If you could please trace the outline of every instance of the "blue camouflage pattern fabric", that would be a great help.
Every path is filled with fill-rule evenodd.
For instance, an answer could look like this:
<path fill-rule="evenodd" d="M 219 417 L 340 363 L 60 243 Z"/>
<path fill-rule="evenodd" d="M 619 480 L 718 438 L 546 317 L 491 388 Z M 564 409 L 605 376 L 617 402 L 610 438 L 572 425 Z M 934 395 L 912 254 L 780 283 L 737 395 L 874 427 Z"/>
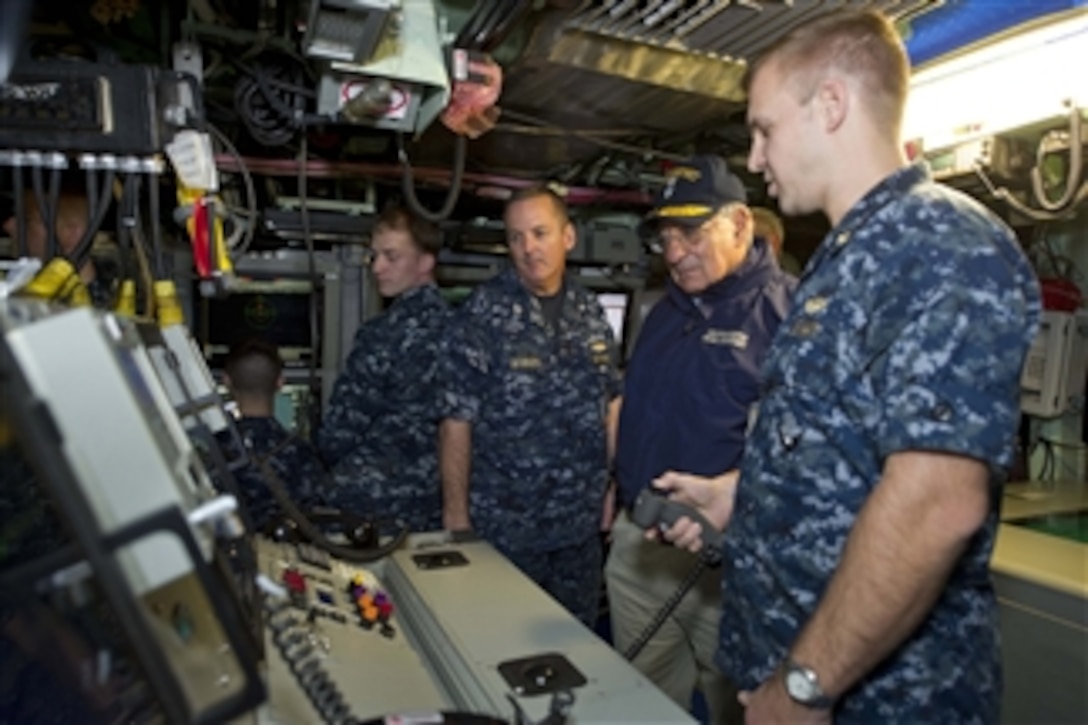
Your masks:
<path fill-rule="evenodd" d="M 327 473 L 316 451 L 309 442 L 291 433 L 275 417 L 242 417 L 236 423 L 241 440 L 255 459 L 266 461 L 285 487 L 293 502 L 302 510 L 326 505 Z M 284 516 L 268 485 L 259 465 L 251 460 L 234 472 L 239 492 L 257 530 L 262 530 L 274 524 Z M 222 431 L 216 436 L 224 448 L 224 456 L 230 461 L 246 454 L 238 451 L 228 431 Z"/>
<path fill-rule="evenodd" d="M 547 326 L 540 302 L 524 287 L 512 266 L 476 288 L 463 305 L 446 338 L 443 374 L 445 386 L 444 416 L 471 422 L 472 439 L 469 505 L 473 529 L 516 562 L 515 552 L 548 552 L 582 544 L 598 534 L 603 500 L 608 482 L 605 422 L 608 403 L 620 394 L 616 344 L 598 300 L 569 276 L 564 280 L 562 309 L 554 332 Z"/>
<path fill-rule="evenodd" d="M 997 722 L 1000 703 L 1001 675 L 997 609 L 988 567 L 995 536 L 1003 469 L 1010 465 L 1019 416 L 1019 374 L 1037 326 L 1041 305 L 1036 278 L 1010 230 L 981 205 L 931 181 L 925 168 L 911 165 L 889 176 L 857 203 L 823 241 L 801 281 L 791 312 L 780 328 L 764 368 L 764 389 L 757 422 L 744 457 L 733 519 L 726 533 L 719 665 L 744 689 L 754 689 L 774 672 L 817 605 L 842 556 L 845 542 L 889 455 L 912 449 L 960 454 L 988 463 L 992 472 L 991 512 L 953 571 L 940 598 L 916 632 L 840 700 L 835 715 L 840 722 Z"/>
<path fill-rule="evenodd" d="M 441 530 L 441 489 L 437 460 L 440 389 L 437 378 L 442 336 L 453 314 L 434 283 L 402 293 L 385 312 L 360 326 L 344 370 L 334 387 L 327 410 L 315 440 L 319 451 L 335 476 L 331 504 L 352 512 L 381 519 L 398 519 L 414 531 Z"/>
<path fill-rule="evenodd" d="M 600 597 L 602 588 L 604 548 L 600 533 L 595 534 L 579 544 L 549 551 L 509 551 L 505 554 L 518 569 L 548 592 L 557 602 L 589 628 L 594 628 L 600 613 Z"/>

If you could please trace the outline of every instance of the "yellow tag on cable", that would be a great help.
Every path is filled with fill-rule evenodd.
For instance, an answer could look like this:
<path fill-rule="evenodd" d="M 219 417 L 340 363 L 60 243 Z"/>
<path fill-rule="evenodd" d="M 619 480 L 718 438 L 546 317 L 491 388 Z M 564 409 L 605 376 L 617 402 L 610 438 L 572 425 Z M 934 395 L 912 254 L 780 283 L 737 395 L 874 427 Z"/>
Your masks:
<path fill-rule="evenodd" d="M 91 301 L 86 288 L 71 262 L 63 257 L 55 257 L 22 289 L 21 294 L 39 299 L 65 302 L 73 306 L 89 306 Z"/>
<path fill-rule="evenodd" d="M 65 293 L 61 299 L 73 307 L 84 307 L 91 306 L 92 302 L 89 291 L 78 275 L 74 278 L 74 282 Z"/>
<path fill-rule="evenodd" d="M 121 284 L 115 309 L 116 313 L 122 315 L 131 317 L 136 315 L 136 290 L 135 281 L 130 279 L 125 279 Z"/>
<path fill-rule="evenodd" d="M 160 327 L 167 327 L 184 323 L 183 311 L 179 303 L 174 282 L 170 280 L 156 280 L 153 286 L 156 305 L 156 312 Z"/>

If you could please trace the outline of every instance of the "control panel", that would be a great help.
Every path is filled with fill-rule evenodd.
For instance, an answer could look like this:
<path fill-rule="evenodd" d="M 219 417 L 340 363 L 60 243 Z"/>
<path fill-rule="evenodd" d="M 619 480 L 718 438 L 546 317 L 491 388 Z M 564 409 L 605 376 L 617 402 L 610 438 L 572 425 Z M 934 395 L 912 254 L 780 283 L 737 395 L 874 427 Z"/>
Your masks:
<path fill-rule="evenodd" d="M 430 678 L 426 667 L 401 626 L 394 597 L 379 576 L 380 566 L 366 568 L 342 562 L 309 544 L 278 544 L 265 540 L 258 544 L 259 569 L 287 595 L 272 605 L 266 619 L 266 658 L 270 687 L 270 701 L 262 710 L 260 722 L 341 722 L 349 717 L 364 720 L 400 712 L 442 711 L 449 708 L 449 700 Z"/>
<path fill-rule="evenodd" d="M 383 560 L 363 567 L 336 559 L 313 547 L 259 540 L 257 547 L 260 571 L 283 591 L 267 617 L 266 642 L 269 700 L 257 718 L 262 723 L 365 721 L 399 714 L 462 713 L 509 722 L 691 722 L 691 718 L 595 634 L 586 628 L 484 541 L 455 542 L 444 532 L 411 535 L 405 545 Z"/>

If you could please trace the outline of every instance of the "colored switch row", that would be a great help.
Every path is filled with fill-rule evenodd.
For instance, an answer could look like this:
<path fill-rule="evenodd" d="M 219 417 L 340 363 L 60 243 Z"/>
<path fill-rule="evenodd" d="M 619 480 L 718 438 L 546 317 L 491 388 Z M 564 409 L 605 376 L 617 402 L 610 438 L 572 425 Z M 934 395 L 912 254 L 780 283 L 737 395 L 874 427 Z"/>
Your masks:
<path fill-rule="evenodd" d="M 362 620 L 362 625 L 368 628 L 376 623 L 386 623 L 393 614 L 393 604 L 386 592 L 376 588 L 372 591 L 367 587 L 361 574 L 356 574 L 349 585 L 348 590 L 351 600 L 355 602 Z"/>

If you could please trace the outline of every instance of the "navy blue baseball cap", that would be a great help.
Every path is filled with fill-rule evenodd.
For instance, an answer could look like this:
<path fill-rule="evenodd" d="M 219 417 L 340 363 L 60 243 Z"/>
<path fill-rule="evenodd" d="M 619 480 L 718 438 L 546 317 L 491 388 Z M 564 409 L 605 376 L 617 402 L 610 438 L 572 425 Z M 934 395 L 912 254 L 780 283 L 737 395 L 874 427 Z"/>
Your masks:
<path fill-rule="evenodd" d="M 655 199 L 654 207 L 647 216 L 647 221 L 657 224 L 670 223 L 692 226 L 702 224 L 724 206 L 731 203 L 747 203 L 746 191 L 740 179 L 729 171 L 726 161 L 718 155 L 699 155 L 666 170 L 666 183 Z"/>

